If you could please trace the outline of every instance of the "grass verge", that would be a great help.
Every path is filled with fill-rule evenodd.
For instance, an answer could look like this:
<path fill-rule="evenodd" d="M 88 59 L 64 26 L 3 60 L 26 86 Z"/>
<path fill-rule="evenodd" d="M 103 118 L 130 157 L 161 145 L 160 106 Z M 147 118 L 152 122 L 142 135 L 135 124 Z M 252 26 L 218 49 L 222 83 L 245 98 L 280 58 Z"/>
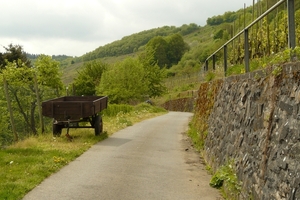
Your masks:
<path fill-rule="evenodd" d="M 114 116 L 103 116 L 104 128 L 104 132 L 100 137 L 95 137 L 93 129 L 71 129 L 70 134 L 73 138 L 71 143 L 64 135 L 67 131 L 64 129 L 61 137 L 53 137 L 51 133 L 28 138 L 0 151 L 0 199 L 20 199 L 31 190 L 46 178 L 72 161 L 83 153 L 96 143 L 106 138 L 115 132 L 140 121 L 164 114 L 167 111 L 145 104 L 140 104 L 142 105 L 135 106 L 131 112 L 125 113 L 121 111 Z"/>

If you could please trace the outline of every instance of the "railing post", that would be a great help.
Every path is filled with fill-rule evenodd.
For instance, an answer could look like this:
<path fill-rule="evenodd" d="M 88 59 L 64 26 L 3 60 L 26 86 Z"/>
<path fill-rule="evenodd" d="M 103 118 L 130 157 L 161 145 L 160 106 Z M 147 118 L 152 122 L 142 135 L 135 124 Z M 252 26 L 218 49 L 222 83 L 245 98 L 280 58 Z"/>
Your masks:
<path fill-rule="evenodd" d="M 288 33 L 289 33 L 288 39 L 289 45 L 288 43 L 289 48 L 290 48 L 294 49 L 296 45 L 295 27 L 295 11 L 294 0 L 287 0 L 288 16 L 288 29 L 289 29 Z"/>
<path fill-rule="evenodd" d="M 208 71 L 208 59 L 207 61 L 206 59 L 205 64 L 204 70 L 207 71 Z"/>
<path fill-rule="evenodd" d="M 245 53 L 244 57 L 245 65 L 245 70 L 246 74 L 248 72 L 250 72 L 249 61 L 249 33 L 248 29 L 246 29 L 244 30 L 245 46 L 244 44 L 245 48 Z"/>
<path fill-rule="evenodd" d="M 226 78 L 227 70 L 227 45 L 225 45 L 224 48 L 224 74 Z"/>
<path fill-rule="evenodd" d="M 213 70 L 215 70 L 216 58 L 215 53 L 213 56 Z"/>

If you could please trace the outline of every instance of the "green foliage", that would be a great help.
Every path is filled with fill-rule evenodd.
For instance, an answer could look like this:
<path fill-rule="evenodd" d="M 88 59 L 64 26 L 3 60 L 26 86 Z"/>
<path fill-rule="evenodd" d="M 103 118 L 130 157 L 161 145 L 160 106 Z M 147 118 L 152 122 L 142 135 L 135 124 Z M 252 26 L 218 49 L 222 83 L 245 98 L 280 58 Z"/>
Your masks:
<path fill-rule="evenodd" d="M 207 73 L 205 79 L 207 82 L 212 81 L 216 76 L 216 74 L 214 72 L 210 71 L 208 72 Z"/>
<path fill-rule="evenodd" d="M 297 56 L 297 53 L 296 53 L 299 48 L 300 47 L 296 47 L 295 50 L 290 49 L 288 48 L 283 51 L 279 52 L 273 56 L 272 56 L 270 61 L 268 62 L 272 65 L 276 64 L 280 64 L 285 63 L 290 61 L 293 55 L 296 56 Z M 300 55 L 299 53 L 298 57 Z"/>
<path fill-rule="evenodd" d="M 140 112 L 141 111 L 145 111 L 153 113 L 159 113 L 166 112 L 166 110 L 160 107 L 154 106 L 144 102 L 145 103 L 141 103 L 137 105 L 134 107 L 134 111 Z"/>
<path fill-rule="evenodd" d="M 279 76 L 282 72 L 282 67 L 280 66 L 279 66 L 275 67 L 275 68 L 272 72 L 273 75 L 275 76 Z"/>
<path fill-rule="evenodd" d="M 184 35 L 186 35 L 198 30 L 200 27 L 193 23 L 187 25 L 185 24 L 180 27 L 170 26 L 165 26 L 158 28 L 147 30 L 124 37 L 120 40 L 118 40 L 104 46 L 101 46 L 96 49 L 95 50 L 85 54 L 83 56 L 72 59 L 76 62 L 85 61 L 89 61 L 101 58 L 109 57 L 113 57 L 132 54 L 136 52 L 145 45 L 153 38 L 159 36 L 166 36 L 177 33 Z"/>
<path fill-rule="evenodd" d="M 128 113 L 134 110 L 133 106 L 126 104 L 108 104 L 108 105 L 107 109 L 103 110 L 102 113 L 105 116 L 114 117 L 112 116 L 117 116 L 117 114 L 121 112 L 124 113 Z"/>
<path fill-rule="evenodd" d="M 230 67 L 229 67 L 227 71 L 226 76 L 236 75 L 241 74 L 245 72 L 245 68 L 244 65 L 235 65 Z"/>
<path fill-rule="evenodd" d="M 189 48 L 189 46 L 184 42 L 183 37 L 179 34 L 172 34 L 166 38 L 167 44 L 168 44 L 167 53 L 168 60 L 170 61 L 170 66 L 179 62 L 184 54 Z"/>
<path fill-rule="evenodd" d="M 232 166 L 231 164 L 227 164 L 220 167 L 217 171 L 212 177 L 210 182 L 210 186 L 215 187 L 213 188 L 218 188 L 218 189 L 222 187 L 224 182 L 226 181 L 232 183 L 236 183 L 238 182 Z"/>
<path fill-rule="evenodd" d="M 29 63 L 31 63 L 23 59 L 22 48 L 16 48 L 13 46 L 9 46 L 14 50 L 7 50 L 9 51 L 1 56 L 17 59 L 10 62 L 7 59 L 2 69 L 0 78 L 1 80 L 5 79 L 8 86 L 8 95 L 1 95 L 0 107 L 3 107 L 3 114 L 0 122 L 2 128 L 0 132 L 0 136 L 1 146 L 9 144 L 11 141 L 12 136 L 7 134 L 13 134 L 11 129 L 14 124 L 17 133 L 15 138 L 23 138 L 29 136 L 31 133 L 36 134 L 38 129 L 43 129 L 38 122 L 40 122 L 39 114 L 37 110 L 38 107 L 37 102 L 38 96 L 41 101 L 50 97 L 58 96 L 59 92 L 62 88 L 62 83 L 60 78 L 61 74 L 59 72 L 59 62 L 52 60 L 50 56 L 40 55 L 37 59 L 33 68 Z M 11 110 L 13 121 L 13 125 L 8 114 L 7 109 Z M 7 108 L 7 101 L 11 102 L 11 106 Z M 37 82 L 34 82 L 36 78 Z"/>
<path fill-rule="evenodd" d="M 236 14 L 238 13 L 234 12 L 228 11 L 229 12 L 225 12 L 223 15 L 219 15 L 211 17 L 207 19 L 207 24 L 212 26 L 219 25 L 223 23 L 230 23 L 236 20 L 238 15 Z"/>
<path fill-rule="evenodd" d="M 197 24 L 193 23 L 192 23 L 188 25 L 185 24 L 180 27 L 180 34 L 184 36 L 185 35 L 187 35 L 196 31 L 197 30 L 199 30 L 199 26 Z"/>
<path fill-rule="evenodd" d="M 180 28 L 177 28 L 173 26 L 164 26 L 164 27 L 152 29 L 133 34 L 132 35 L 123 37 L 121 40 L 118 40 L 104 46 L 101 46 L 96 49 L 95 50 L 84 55 L 79 58 L 75 59 L 76 61 L 80 59 L 83 61 L 88 61 L 101 58 L 115 56 L 119 56 L 133 53 L 139 49 L 142 46 L 146 44 L 154 37 L 159 36 L 163 36 L 178 32 L 180 31 Z"/>
<path fill-rule="evenodd" d="M 234 161 L 232 160 L 225 165 L 221 166 L 217 171 L 212 177 L 210 181 L 210 186 L 219 189 L 225 186 L 226 188 L 226 194 L 224 191 L 225 196 L 235 196 L 240 193 L 241 189 L 241 185 L 238 180 L 233 167 Z"/>
<path fill-rule="evenodd" d="M 4 54 L 0 53 L 0 69 L 1 69 L 5 68 L 6 62 L 11 62 L 19 60 L 22 62 L 17 62 L 16 64 L 17 66 L 15 67 L 22 67 L 18 65 L 20 64 L 23 65 L 23 62 L 26 67 L 31 67 L 31 63 L 29 59 L 27 59 L 26 55 L 27 54 L 23 51 L 22 46 L 18 45 L 9 44 L 8 47 L 4 47 L 4 48 L 6 51 Z"/>
<path fill-rule="evenodd" d="M 162 84 L 163 79 L 165 76 L 164 70 L 162 70 L 155 64 L 151 66 L 153 59 L 146 56 L 142 56 L 137 59 L 132 58 L 128 58 L 123 61 L 116 64 L 103 73 L 100 84 L 97 87 L 97 94 L 104 95 L 108 95 L 110 103 L 130 103 L 134 104 L 145 100 L 150 97 L 155 97 L 160 95 L 164 93 L 165 88 Z"/>
<path fill-rule="evenodd" d="M 181 92 L 191 90 L 195 88 L 195 85 L 190 83 L 186 84 L 182 84 L 179 86 L 174 87 L 174 89 L 173 90 L 177 92 Z"/>
<path fill-rule="evenodd" d="M 200 134 L 195 126 L 191 125 L 193 124 L 191 122 L 189 125 L 188 133 L 187 131 L 188 136 L 192 139 L 194 146 L 197 150 L 199 150 L 203 149 L 204 145 L 204 140 L 201 140 L 200 138 Z"/>
<path fill-rule="evenodd" d="M 45 86 L 53 89 L 57 89 L 61 90 L 63 87 L 63 85 L 61 79 L 60 66 L 59 62 L 54 60 L 49 56 L 44 55 L 40 55 L 37 59 L 35 63 L 35 71 L 37 75 L 38 83 L 41 86 Z"/>
<path fill-rule="evenodd" d="M 97 94 L 109 96 L 109 101 L 112 103 L 125 103 L 134 102 L 142 100 L 147 93 L 147 86 L 144 79 L 145 72 L 143 67 L 141 63 L 136 59 L 128 58 L 122 62 L 117 63 L 116 65 L 112 67 L 108 70 L 104 72 L 102 76 L 101 81 L 97 88 Z"/>
<path fill-rule="evenodd" d="M 139 62 L 141 62 L 143 66 L 145 74 L 144 73 L 144 78 L 147 89 L 148 89 L 147 93 L 151 99 L 152 96 L 153 97 L 157 97 L 165 93 L 166 89 L 164 85 L 163 84 L 163 80 L 166 76 L 166 72 L 164 68 L 162 69 L 160 68 L 154 58 L 154 50 L 151 51 L 153 52 L 148 51 L 147 53 L 143 53 L 139 55 Z"/>
<path fill-rule="evenodd" d="M 102 75 L 108 68 L 108 64 L 105 63 L 101 61 L 89 61 L 91 62 L 84 63 L 82 70 L 78 71 L 78 75 L 75 79 L 73 83 L 73 85 L 75 89 L 75 95 L 87 95 L 85 96 L 91 95 L 95 95 L 96 91 L 96 86 L 99 85 Z"/>
<path fill-rule="evenodd" d="M 143 115 L 147 113 L 162 113 L 166 112 L 166 110 L 162 108 L 150 105 L 151 104 L 145 103 L 141 103 L 135 106 L 134 106 L 126 104 L 109 104 L 107 109 L 106 109 L 102 112 L 103 116 L 103 117 L 114 118 L 115 118 L 114 124 L 115 123 L 117 127 L 125 127 L 130 126 L 133 124 L 133 120 L 130 119 L 129 115 L 134 115 L 137 117 L 141 115 Z"/>
<path fill-rule="evenodd" d="M 133 125 L 132 121 L 129 120 L 123 112 L 119 112 L 116 117 L 117 117 L 117 124 L 120 126 L 124 127 L 131 126 Z"/>
<path fill-rule="evenodd" d="M 188 50 L 188 46 L 184 41 L 181 35 L 177 34 L 173 34 L 165 38 L 158 36 L 153 38 L 147 43 L 146 48 L 146 54 L 151 54 L 147 56 L 153 56 L 153 60 L 160 66 L 160 68 L 166 67 L 168 68 L 172 66 L 172 64 L 177 64 L 180 60 L 185 52 Z"/>
<path fill-rule="evenodd" d="M 214 35 L 213 39 L 215 40 L 218 39 L 222 39 L 223 38 L 223 34 L 224 30 L 220 29 L 222 30 L 217 31 Z"/>
<path fill-rule="evenodd" d="M 153 38 L 147 43 L 146 48 L 146 53 L 150 52 L 151 56 L 153 54 L 154 58 L 153 56 L 154 61 L 156 61 L 158 65 L 162 68 L 166 66 L 170 66 L 170 61 L 169 61 L 167 53 L 168 49 L 168 44 L 164 38 L 160 36 L 158 36 Z"/>

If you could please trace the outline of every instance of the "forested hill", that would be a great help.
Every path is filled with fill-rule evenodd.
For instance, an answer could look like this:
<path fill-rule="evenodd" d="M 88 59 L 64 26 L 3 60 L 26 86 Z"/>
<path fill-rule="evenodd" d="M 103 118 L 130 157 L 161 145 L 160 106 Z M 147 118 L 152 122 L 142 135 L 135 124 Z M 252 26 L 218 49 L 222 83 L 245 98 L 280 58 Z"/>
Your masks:
<path fill-rule="evenodd" d="M 167 36 L 171 34 L 178 33 L 184 36 L 193 32 L 199 29 L 199 25 L 192 23 L 188 25 L 183 25 L 180 27 L 170 26 L 166 26 L 158 28 L 147 30 L 124 37 L 120 40 L 118 40 L 104 46 L 101 46 L 96 49 L 95 50 L 85 54 L 81 57 L 81 61 L 88 61 L 93 60 L 98 58 L 109 57 L 113 57 L 120 56 L 133 53 L 138 51 L 140 47 L 141 47 L 148 43 L 148 41 L 157 36 Z"/>

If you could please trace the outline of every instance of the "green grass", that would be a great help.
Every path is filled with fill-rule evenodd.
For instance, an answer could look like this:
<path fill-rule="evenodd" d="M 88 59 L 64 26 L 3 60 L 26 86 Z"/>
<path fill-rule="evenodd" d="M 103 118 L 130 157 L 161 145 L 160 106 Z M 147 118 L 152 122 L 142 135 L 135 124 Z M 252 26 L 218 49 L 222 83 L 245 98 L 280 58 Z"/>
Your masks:
<path fill-rule="evenodd" d="M 202 150 L 204 146 L 204 142 L 206 142 L 202 139 L 201 139 L 199 131 L 190 123 L 189 126 L 188 133 L 187 131 L 188 136 L 192 139 L 194 146 L 198 151 L 201 151 Z"/>
<path fill-rule="evenodd" d="M 70 129 L 70 134 L 73 138 L 72 142 L 65 137 L 66 129 L 63 129 L 62 136 L 54 138 L 50 132 L 43 135 L 28 138 L 8 147 L 8 148 L 0 150 L 0 199 L 21 199 L 27 193 L 40 183 L 46 178 L 66 165 L 86 151 L 94 144 L 106 138 L 113 133 L 137 122 L 150 118 L 164 114 L 167 111 L 146 104 L 142 104 L 133 108 L 132 112 L 125 113 L 121 111 L 114 116 L 103 116 L 104 128 L 104 132 L 98 137 L 94 135 L 94 129 Z"/>

